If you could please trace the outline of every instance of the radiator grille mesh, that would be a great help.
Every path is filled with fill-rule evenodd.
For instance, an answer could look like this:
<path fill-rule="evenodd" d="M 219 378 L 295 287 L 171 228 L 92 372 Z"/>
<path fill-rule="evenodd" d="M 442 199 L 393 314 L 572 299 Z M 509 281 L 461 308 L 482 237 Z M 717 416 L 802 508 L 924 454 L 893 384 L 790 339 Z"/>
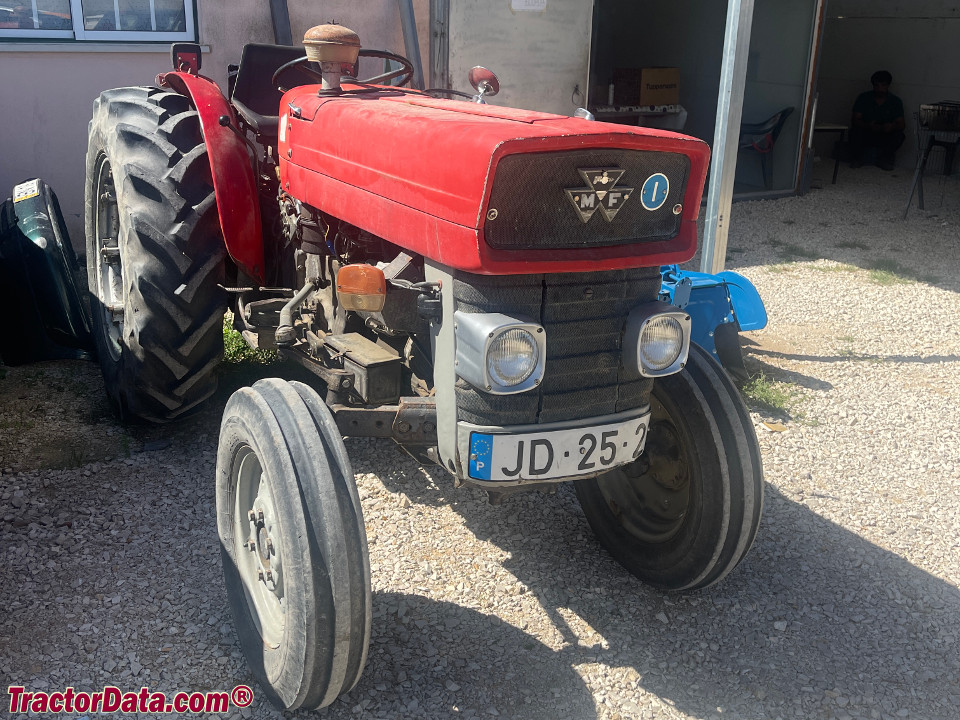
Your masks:
<path fill-rule="evenodd" d="M 547 355 L 544 381 L 536 391 L 506 396 L 483 393 L 461 380 L 457 381 L 456 393 L 459 419 L 481 425 L 514 425 L 553 422 L 611 414 L 644 406 L 648 400 L 653 381 L 646 379 L 621 381 L 621 341 L 627 315 L 636 305 L 657 299 L 661 278 L 657 267 L 630 270 L 583 273 L 496 277 L 458 274 L 454 283 L 455 309 L 465 312 L 498 312 L 525 317 L 542 323 L 547 333 Z"/>
<path fill-rule="evenodd" d="M 682 215 L 674 215 L 673 206 L 683 203 L 690 167 L 689 157 L 678 153 L 613 149 L 586 150 L 510 155 L 498 163 L 493 183 L 489 208 L 496 211 L 494 220 L 489 209 L 483 228 L 485 241 L 493 248 L 505 250 L 578 248 L 625 245 L 630 243 L 670 239 L 678 234 Z M 587 222 L 583 223 L 566 190 L 589 189 L 579 171 L 591 168 L 617 168 L 624 171 L 613 189 L 633 188 L 633 193 L 622 204 L 612 220 L 608 221 L 601 211 L 594 212 Z M 641 191 L 645 180 L 660 172 L 669 179 L 669 191 L 659 208 L 653 211 L 647 210 L 641 200 Z"/>

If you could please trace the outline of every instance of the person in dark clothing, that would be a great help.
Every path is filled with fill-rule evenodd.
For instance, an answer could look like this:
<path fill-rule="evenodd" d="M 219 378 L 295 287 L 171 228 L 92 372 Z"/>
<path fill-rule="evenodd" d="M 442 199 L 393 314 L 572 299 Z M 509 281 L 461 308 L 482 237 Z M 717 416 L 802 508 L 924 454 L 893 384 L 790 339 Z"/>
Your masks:
<path fill-rule="evenodd" d="M 871 75 L 873 90 L 862 93 L 857 98 L 853 108 L 850 137 L 851 155 L 851 167 L 859 167 L 863 165 L 868 148 L 875 148 L 877 155 L 877 165 L 884 170 L 893 170 L 895 153 L 905 140 L 905 121 L 902 100 L 888 91 L 893 78 L 888 71 L 880 70 Z"/>

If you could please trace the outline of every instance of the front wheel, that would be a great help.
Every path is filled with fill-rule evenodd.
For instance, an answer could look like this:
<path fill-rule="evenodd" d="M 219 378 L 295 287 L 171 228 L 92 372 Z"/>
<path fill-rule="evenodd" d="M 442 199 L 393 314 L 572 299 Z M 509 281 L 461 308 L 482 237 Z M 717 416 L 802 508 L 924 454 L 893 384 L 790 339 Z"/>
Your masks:
<path fill-rule="evenodd" d="M 273 704 L 284 710 L 323 708 L 356 685 L 365 664 L 371 625 L 371 595 L 369 561 L 362 514 L 350 464 L 333 417 L 314 391 L 303 384 L 268 378 L 234 393 L 224 410 L 219 443 L 216 486 L 217 520 L 226 589 L 241 648 L 256 679 Z"/>
<path fill-rule="evenodd" d="M 651 423 L 644 454 L 636 461 L 596 478 L 576 482 L 577 496 L 593 532 L 614 558 L 640 579 L 666 590 L 695 590 L 720 581 L 743 559 L 755 539 L 762 511 L 763 482 L 760 452 L 752 422 L 735 386 L 714 359 L 698 346 L 691 345 L 688 363 L 682 372 L 656 380 L 651 398 Z"/>

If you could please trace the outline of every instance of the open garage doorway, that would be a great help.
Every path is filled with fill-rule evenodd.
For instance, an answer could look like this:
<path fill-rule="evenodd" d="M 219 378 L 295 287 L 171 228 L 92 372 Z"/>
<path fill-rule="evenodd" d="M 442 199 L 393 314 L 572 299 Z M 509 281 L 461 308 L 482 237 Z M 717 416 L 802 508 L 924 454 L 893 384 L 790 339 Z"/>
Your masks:
<path fill-rule="evenodd" d="M 950 146 L 960 140 L 960 124 L 938 125 L 957 129 L 936 132 L 928 125 L 919 127 L 921 106 L 960 100 L 960 5 L 942 0 L 916 0 L 906 3 L 895 0 L 830 0 L 825 22 L 818 84 L 819 96 L 817 123 L 850 124 L 852 106 L 858 94 L 871 89 L 870 77 L 877 70 L 887 70 L 894 77 L 889 90 L 902 100 L 906 125 L 904 143 L 895 156 L 895 172 L 910 175 L 916 170 L 919 146 L 927 147 L 931 137 L 938 142 L 932 146 L 924 174 L 928 184 L 941 182 L 942 177 L 960 174 L 960 153 L 951 165 L 948 161 Z M 832 138 L 817 136 L 814 147 L 821 158 L 828 158 L 833 154 Z M 865 173 L 878 169 L 869 167 L 854 171 L 841 164 L 840 179 L 852 172 Z"/>
<path fill-rule="evenodd" d="M 643 68 L 677 68 L 677 101 L 683 116 L 682 131 L 713 144 L 719 83 L 724 50 L 724 26 L 728 5 L 700 0 L 657 0 L 641 3 L 624 0 L 595 0 L 591 52 L 591 109 L 598 109 L 598 120 L 612 107 L 619 123 L 647 124 L 657 117 L 645 112 L 627 81 L 632 77 L 639 79 Z M 816 51 L 819 12 L 822 4 L 814 0 L 755 0 L 742 114 L 744 130 L 740 140 L 735 189 L 738 196 L 766 193 L 793 193 L 798 186 L 805 129 L 810 111 L 810 89 Z"/>

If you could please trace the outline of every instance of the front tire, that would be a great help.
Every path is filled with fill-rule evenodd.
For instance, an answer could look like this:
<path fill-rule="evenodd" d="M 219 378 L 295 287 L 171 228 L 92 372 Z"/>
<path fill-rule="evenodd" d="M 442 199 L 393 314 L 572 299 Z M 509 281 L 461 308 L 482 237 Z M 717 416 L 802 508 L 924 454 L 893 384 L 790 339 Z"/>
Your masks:
<path fill-rule="evenodd" d="M 208 160 L 197 114 L 185 96 L 155 88 L 123 88 L 104 92 L 94 103 L 86 160 L 85 218 L 88 277 L 94 324 L 94 337 L 108 395 L 121 418 L 166 422 L 182 416 L 216 391 L 216 367 L 223 355 L 222 320 L 227 302 L 222 288 L 226 253 L 219 222 Z"/>
<path fill-rule="evenodd" d="M 234 393 L 226 406 L 221 427 L 216 484 L 217 520 L 226 589 L 241 648 L 256 679 L 273 704 L 284 710 L 324 708 L 357 684 L 366 660 L 371 628 L 371 591 L 368 549 L 359 498 L 343 442 L 331 413 L 309 386 L 268 378 Z"/>
<path fill-rule="evenodd" d="M 593 479 L 577 481 L 575 490 L 588 521 L 598 539 L 613 557 L 641 580 L 666 590 L 696 590 L 720 581 L 743 559 L 755 539 L 762 511 L 763 482 L 760 452 L 752 422 L 735 386 L 717 362 L 699 346 L 691 345 L 687 366 L 680 373 L 656 379 L 651 398 L 651 424 L 644 454 L 635 462 Z"/>

